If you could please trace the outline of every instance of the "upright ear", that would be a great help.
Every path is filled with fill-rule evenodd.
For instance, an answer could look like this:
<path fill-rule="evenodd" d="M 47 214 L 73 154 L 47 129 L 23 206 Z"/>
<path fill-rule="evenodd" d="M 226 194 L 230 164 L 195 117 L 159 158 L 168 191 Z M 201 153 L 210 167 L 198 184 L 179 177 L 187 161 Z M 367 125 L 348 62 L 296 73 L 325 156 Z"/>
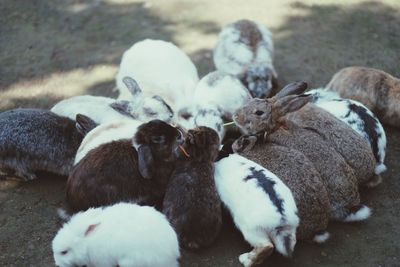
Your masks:
<path fill-rule="evenodd" d="M 119 100 L 114 102 L 110 104 L 109 105 L 109 106 L 119 113 L 130 117 L 135 118 L 131 112 L 130 102 L 125 100 Z"/>
<path fill-rule="evenodd" d="M 306 95 L 302 94 L 304 95 L 293 95 L 287 96 L 277 99 L 277 100 L 273 105 L 272 110 L 276 110 L 277 112 L 280 116 L 284 116 L 288 113 L 293 112 L 300 109 L 301 108 L 305 105 L 313 100 L 313 96 L 311 95 Z"/>
<path fill-rule="evenodd" d="M 76 125 L 75 125 L 78 132 L 83 136 L 84 136 L 90 131 L 96 127 L 97 127 L 98 124 L 90 118 L 82 114 L 77 114 L 76 117 Z"/>
<path fill-rule="evenodd" d="M 133 96 L 135 96 L 143 91 L 141 89 L 135 80 L 132 78 L 127 76 L 125 77 L 124 77 L 122 81 Z"/>
<path fill-rule="evenodd" d="M 285 96 L 292 95 L 296 95 L 301 94 L 307 89 L 308 85 L 307 83 L 302 81 L 297 81 L 299 82 L 294 82 L 287 85 L 276 94 L 276 98 L 281 98 Z"/>
<path fill-rule="evenodd" d="M 90 224 L 87 228 L 84 234 L 85 237 L 92 233 L 100 224 L 101 223 L 96 223 L 98 224 Z"/>
<path fill-rule="evenodd" d="M 151 151 L 150 147 L 147 145 L 141 145 L 137 148 L 138 156 L 138 163 L 139 171 L 143 178 L 147 179 L 151 179 L 152 177 L 152 169 L 154 165 L 154 160 Z"/>

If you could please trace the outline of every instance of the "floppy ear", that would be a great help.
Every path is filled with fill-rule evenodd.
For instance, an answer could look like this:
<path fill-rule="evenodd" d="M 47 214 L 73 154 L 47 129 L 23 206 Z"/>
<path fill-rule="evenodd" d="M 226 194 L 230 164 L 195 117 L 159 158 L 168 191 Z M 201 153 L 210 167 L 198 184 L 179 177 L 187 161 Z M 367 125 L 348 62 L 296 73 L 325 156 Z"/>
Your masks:
<path fill-rule="evenodd" d="M 135 96 L 143 91 L 141 89 L 135 80 L 132 78 L 127 76 L 125 77 L 124 77 L 122 81 L 133 96 Z"/>
<path fill-rule="evenodd" d="M 94 128 L 97 127 L 98 124 L 90 118 L 82 114 L 77 114 L 76 117 L 76 125 L 75 125 L 78 132 L 83 136 L 84 136 L 90 131 Z"/>
<path fill-rule="evenodd" d="M 292 95 L 280 98 L 273 105 L 272 110 L 276 110 L 277 112 L 280 116 L 284 116 L 288 113 L 293 112 L 300 109 L 301 108 L 305 105 L 313 100 L 313 96 L 311 95 L 306 95 L 302 94 L 304 95 Z"/>
<path fill-rule="evenodd" d="M 299 82 L 294 82 L 287 85 L 276 94 L 276 98 L 281 98 L 285 96 L 292 95 L 297 95 L 302 93 L 307 89 L 308 85 L 307 83 L 302 81 L 297 81 Z"/>
<path fill-rule="evenodd" d="M 151 179 L 152 177 L 152 169 L 154 164 L 154 160 L 151 151 L 150 147 L 147 145 L 141 145 L 137 148 L 138 156 L 138 163 L 139 171 L 143 178 L 147 179 Z"/>
<path fill-rule="evenodd" d="M 114 102 L 108 105 L 113 109 L 121 114 L 131 117 L 135 119 L 131 112 L 131 108 L 129 104 L 131 102 L 124 100 L 119 100 L 115 102 Z"/>

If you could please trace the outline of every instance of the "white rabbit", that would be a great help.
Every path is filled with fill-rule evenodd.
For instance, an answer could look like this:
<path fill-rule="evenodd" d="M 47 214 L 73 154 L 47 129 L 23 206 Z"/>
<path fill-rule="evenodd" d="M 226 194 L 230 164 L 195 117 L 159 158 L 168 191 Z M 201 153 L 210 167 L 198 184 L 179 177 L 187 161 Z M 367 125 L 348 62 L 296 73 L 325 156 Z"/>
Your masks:
<path fill-rule="evenodd" d="M 171 107 L 159 96 L 155 95 L 151 97 L 143 96 L 140 88 L 132 78 L 128 77 L 124 77 L 123 82 L 125 89 L 130 93 L 131 97 L 129 101 L 125 100 L 117 100 L 107 97 L 86 95 L 78 96 L 63 100 L 58 103 L 50 110 L 59 115 L 75 119 L 76 114 L 82 114 L 90 117 L 97 123 L 113 122 L 125 119 L 136 119 L 145 122 L 154 119 L 159 119 L 167 122 L 171 121 L 173 114 Z"/>
<path fill-rule="evenodd" d="M 141 87 L 144 94 L 159 95 L 176 111 L 187 104 L 193 97 L 194 89 L 199 80 L 197 70 L 195 66 L 188 56 L 180 49 L 172 43 L 160 40 L 147 39 L 136 43 L 126 51 L 124 52 L 116 79 L 116 85 L 120 93 L 118 99 L 130 100 L 132 96 L 125 87 L 122 80 L 126 76 L 133 77 Z"/>
<path fill-rule="evenodd" d="M 324 109 L 332 114 L 339 119 L 347 124 L 369 142 L 373 151 L 376 161 L 375 174 L 378 175 L 385 171 L 386 169 L 384 162 L 386 151 L 386 143 L 387 145 L 386 135 L 383 126 L 375 115 L 364 105 L 354 100 L 341 98 L 336 92 L 322 88 L 319 88 L 308 91 L 307 94 L 312 94 L 314 97 L 314 104 Z M 374 186 L 380 183 L 381 179 L 379 175 L 378 177 L 367 184 L 369 186 Z"/>
<path fill-rule="evenodd" d="M 57 266 L 62 267 L 85 266 L 108 267 L 114 266 L 125 267 L 174 267 L 179 266 L 178 260 L 180 256 L 179 246 L 177 236 L 165 216 L 151 207 L 127 203 L 119 203 L 112 206 L 96 208 L 92 208 L 84 212 L 77 213 L 59 230 L 52 243 L 53 255 Z"/>
<path fill-rule="evenodd" d="M 277 251 L 285 256 L 291 256 L 296 242 L 296 230 L 299 224 L 299 218 L 297 214 L 297 208 L 292 194 L 288 187 L 275 175 L 261 166 L 237 154 L 232 154 L 215 163 L 215 180 L 217 189 L 222 201 L 229 210 L 232 215 L 235 224 L 242 233 L 245 239 L 254 248 L 251 252 L 240 255 L 239 260 L 245 266 L 252 266 L 263 261 L 266 257 L 272 253 L 274 246 Z"/>
<path fill-rule="evenodd" d="M 249 90 L 252 96 L 260 98 L 271 96 L 277 88 L 277 75 L 273 65 L 273 45 L 271 33 L 266 27 L 262 25 L 249 20 L 240 20 L 230 24 L 223 28 L 219 36 L 218 42 L 215 48 L 213 58 L 216 69 L 237 76 Z"/>

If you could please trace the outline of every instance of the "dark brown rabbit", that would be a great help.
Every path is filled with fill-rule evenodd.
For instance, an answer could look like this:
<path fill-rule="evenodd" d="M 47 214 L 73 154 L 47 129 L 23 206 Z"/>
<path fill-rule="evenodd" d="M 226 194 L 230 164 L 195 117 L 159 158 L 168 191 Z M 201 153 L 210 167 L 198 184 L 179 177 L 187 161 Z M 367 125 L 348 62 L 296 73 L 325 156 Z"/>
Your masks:
<path fill-rule="evenodd" d="M 73 169 L 67 181 L 66 197 L 70 212 L 74 212 L 100 206 L 113 204 L 122 201 L 133 201 L 140 204 L 157 205 L 161 203 L 165 190 L 179 153 L 178 146 L 184 141 L 179 130 L 160 120 L 154 120 L 139 126 L 133 140 L 124 139 L 107 143 L 95 148 L 85 155 Z"/>
<path fill-rule="evenodd" d="M 208 246 L 214 241 L 221 227 L 221 204 L 220 199 L 216 190 L 214 179 L 214 166 L 213 162 L 217 157 L 220 143 L 218 135 L 213 129 L 202 126 L 188 131 L 183 148 L 187 151 L 187 156 L 178 162 L 168 185 L 163 204 L 163 211 L 177 232 L 181 246 L 188 249 L 197 249 Z"/>

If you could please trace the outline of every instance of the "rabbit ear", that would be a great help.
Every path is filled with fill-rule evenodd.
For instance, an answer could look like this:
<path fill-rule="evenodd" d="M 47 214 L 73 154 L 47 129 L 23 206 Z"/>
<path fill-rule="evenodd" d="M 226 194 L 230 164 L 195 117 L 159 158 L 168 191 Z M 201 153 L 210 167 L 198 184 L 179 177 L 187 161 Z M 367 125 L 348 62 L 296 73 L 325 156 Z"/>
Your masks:
<path fill-rule="evenodd" d="M 285 96 L 297 94 L 301 94 L 302 93 L 307 89 L 308 85 L 307 83 L 302 81 L 297 81 L 299 82 L 294 82 L 287 85 L 276 94 L 276 98 L 281 98 Z"/>
<path fill-rule="evenodd" d="M 125 100 L 119 100 L 115 102 L 108 105 L 116 111 L 124 115 L 126 115 L 130 117 L 135 118 L 132 114 L 131 112 L 132 110 L 130 104 L 130 102 Z"/>
<path fill-rule="evenodd" d="M 293 112 L 300 109 L 301 108 L 305 105 L 313 100 L 313 96 L 311 95 L 306 95 L 302 94 L 304 95 L 292 95 L 283 97 L 277 100 L 276 101 L 273 105 L 272 109 L 277 111 L 277 112 L 280 116 L 284 116 L 288 113 Z"/>
<path fill-rule="evenodd" d="M 150 147 L 147 145 L 141 145 L 137 148 L 138 156 L 138 163 L 139 171 L 143 178 L 147 179 L 151 179 L 152 178 L 152 174 L 151 170 L 152 170 L 154 164 L 154 160 L 151 151 Z"/>
<path fill-rule="evenodd" d="M 99 223 L 95 224 L 90 224 L 87 228 L 84 234 L 85 237 L 92 233 L 97 227 L 98 226 L 101 224 Z"/>
<path fill-rule="evenodd" d="M 125 77 L 124 77 L 122 81 L 133 96 L 134 96 L 142 92 L 142 91 L 138 84 L 133 78 L 127 76 Z"/>
<path fill-rule="evenodd" d="M 82 114 L 77 114 L 76 117 L 76 128 L 79 133 L 83 136 L 84 136 L 90 131 L 95 128 L 98 124 L 90 118 Z"/>

